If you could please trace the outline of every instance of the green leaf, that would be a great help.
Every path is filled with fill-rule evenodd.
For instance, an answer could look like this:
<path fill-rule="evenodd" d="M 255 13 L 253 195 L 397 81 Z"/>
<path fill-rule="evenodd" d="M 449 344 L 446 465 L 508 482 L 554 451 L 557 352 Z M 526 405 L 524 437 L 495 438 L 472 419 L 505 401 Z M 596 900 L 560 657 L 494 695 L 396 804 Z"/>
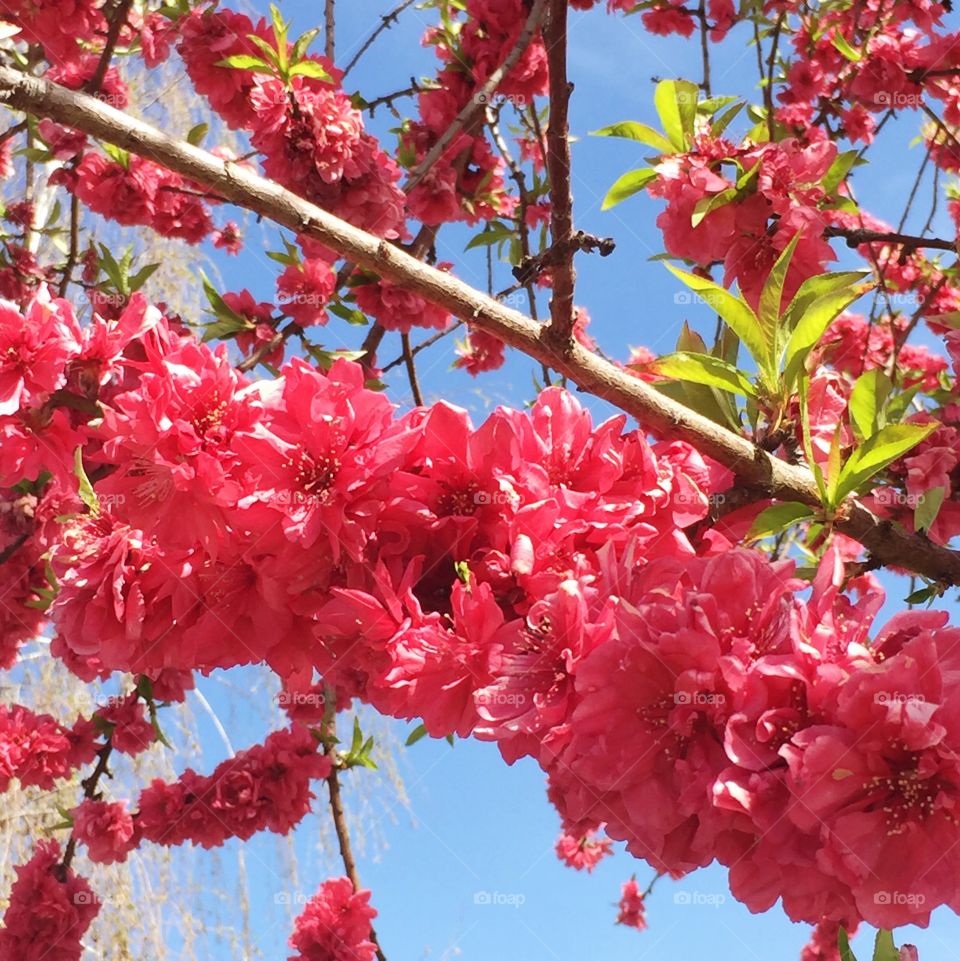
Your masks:
<path fill-rule="evenodd" d="M 806 505 L 797 503 L 779 503 L 764 509 L 755 519 L 746 536 L 746 541 L 753 541 L 778 534 L 800 521 L 812 517 L 815 513 L 814 509 Z"/>
<path fill-rule="evenodd" d="M 857 960 L 850 947 L 848 934 L 844 928 L 840 927 L 838 935 L 838 945 L 841 961 L 857 961 Z"/>
<path fill-rule="evenodd" d="M 809 278 L 803 282 L 783 315 L 783 325 L 786 330 L 792 330 L 803 316 L 812 303 L 830 293 L 863 281 L 868 277 L 868 271 L 828 273 Z"/>
<path fill-rule="evenodd" d="M 468 250 L 495 244 L 501 244 L 513 238 L 516 232 L 514 228 L 499 221 L 494 220 L 489 223 L 486 228 L 474 236 L 463 249 Z"/>
<path fill-rule="evenodd" d="M 745 105 L 745 101 L 741 101 L 726 109 L 721 115 L 715 117 L 711 125 L 711 131 L 714 136 L 719 138 L 724 132 L 729 125 L 741 111 Z"/>
<path fill-rule="evenodd" d="M 686 151 L 692 141 L 699 97 L 699 90 L 696 84 L 682 80 L 662 80 L 655 88 L 654 103 L 662 125 L 669 141 L 678 152 Z"/>
<path fill-rule="evenodd" d="M 734 95 L 723 95 L 707 98 L 699 101 L 697 108 L 699 113 L 709 116 L 713 116 L 721 109 L 733 103 L 738 101 L 738 97 Z"/>
<path fill-rule="evenodd" d="M 74 462 L 74 473 L 78 480 L 78 494 L 81 500 L 94 516 L 100 513 L 99 500 L 85 471 L 83 464 L 82 447 L 78 446 L 75 451 Z"/>
<path fill-rule="evenodd" d="M 605 211 L 620 203 L 624 200 L 642 190 L 658 176 L 657 172 L 651 168 L 643 168 L 630 171 L 621 176 L 608 191 L 602 203 L 601 210 Z"/>
<path fill-rule="evenodd" d="M 632 121 L 623 121 L 591 132 L 591 136 L 616 137 L 627 139 L 643 143 L 655 149 L 662 154 L 672 154 L 676 151 L 672 143 L 661 134 L 648 125 Z"/>
<path fill-rule="evenodd" d="M 318 27 L 309 30 L 299 37 L 294 46 L 291 59 L 295 64 L 302 60 L 306 53 L 309 47 L 320 32 L 320 28 Z"/>
<path fill-rule="evenodd" d="M 841 444 L 843 429 L 842 423 L 838 422 L 834 430 L 828 455 L 826 477 L 828 493 L 831 505 L 836 505 L 841 500 L 837 496 L 837 491 L 842 473 Z"/>
<path fill-rule="evenodd" d="M 337 302 L 328 304 L 326 309 L 331 313 L 351 324 L 359 326 L 365 326 L 369 323 L 368 319 L 364 313 L 358 309 L 350 307 L 340 302 Z"/>
<path fill-rule="evenodd" d="M 279 9 L 275 4 L 271 3 L 270 10 L 278 58 L 278 64 L 282 74 L 286 71 L 288 63 L 287 36 L 288 27 L 281 14 Z"/>
<path fill-rule="evenodd" d="M 289 76 L 295 76 L 299 75 L 331 82 L 332 78 L 326 69 L 319 62 L 308 60 L 303 60 L 293 66 L 289 71 Z"/>
<path fill-rule="evenodd" d="M 894 943 L 892 932 L 889 930 L 879 929 L 876 935 L 873 958 L 873 961 L 899 961 L 899 952 Z"/>
<path fill-rule="evenodd" d="M 859 158 L 859 151 L 852 150 L 839 154 L 834 160 L 821 182 L 821 186 L 828 195 L 833 193 L 848 174 Z"/>
<path fill-rule="evenodd" d="M 756 315 L 745 301 L 714 282 L 679 269 L 670 264 L 666 264 L 667 268 L 689 288 L 699 294 L 712 309 L 716 311 L 737 335 L 762 370 L 767 364 L 770 348 L 765 338 Z"/>
<path fill-rule="evenodd" d="M 918 605 L 934 599 L 939 596 L 941 592 L 936 585 L 931 585 L 917 590 L 913 592 L 905 598 L 905 603 L 909 605 Z"/>
<path fill-rule="evenodd" d="M 938 424 L 896 424 L 885 427 L 867 440 L 851 454 L 842 471 L 836 493 L 838 502 L 857 489 L 894 461 L 903 456 L 937 428 Z"/>
<path fill-rule="evenodd" d="M 209 123 L 199 123 L 191 128 L 187 135 L 186 139 L 188 143 L 194 146 L 199 146 L 209 131 Z"/>
<path fill-rule="evenodd" d="M 136 292 L 142 288 L 146 282 L 160 267 L 160 263 L 152 263 L 144 266 L 135 274 L 128 278 L 128 285 L 130 293 Z"/>
<path fill-rule="evenodd" d="M 424 724 L 420 723 L 410 734 L 405 741 L 405 746 L 410 746 L 427 736 L 427 730 Z"/>
<path fill-rule="evenodd" d="M 866 372 L 858 378 L 851 393 L 848 407 L 851 424 L 856 437 L 861 442 L 877 433 L 883 426 L 883 411 L 893 386 L 889 377 L 879 367 Z"/>
<path fill-rule="evenodd" d="M 798 231 L 780 254 L 763 286 L 760 297 L 758 318 L 768 340 L 776 342 L 775 338 L 778 331 L 781 311 L 782 294 L 790 263 L 800 237 Z"/>
<path fill-rule="evenodd" d="M 807 462 L 814 476 L 821 499 L 825 506 L 833 506 L 828 502 L 827 490 L 821 468 L 815 459 L 812 445 L 809 414 L 809 408 L 807 392 L 808 383 L 806 378 L 802 378 L 799 383 L 798 388 L 800 407 L 803 446 Z"/>
<path fill-rule="evenodd" d="M 694 229 L 713 211 L 735 200 L 738 194 L 737 188 L 732 187 L 718 193 L 706 196 L 697 201 L 691 215 L 691 225 Z"/>
<path fill-rule="evenodd" d="M 861 52 L 855 50 L 843 36 L 839 32 L 835 32 L 832 38 L 832 42 L 835 48 L 848 60 L 855 63 L 859 62 L 862 58 Z"/>
<path fill-rule="evenodd" d="M 810 302 L 793 329 L 784 354 L 784 384 L 787 390 L 791 389 L 809 353 L 817 344 L 830 324 L 842 311 L 863 294 L 865 288 L 858 286 L 853 288 L 843 287 Z"/>
<path fill-rule="evenodd" d="M 914 524 L 915 530 L 925 532 L 929 531 L 936 519 L 942 506 L 946 492 L 944 486 L 938 486 L 924 492 L 919 499 L 914 511 Z"/>
<path fill-rule="evenodd" d="M 129 160 L 130 156 L 129 152 L 117 146 L 107 142 L 101 143 L 104 151 L 110 159 L 127 169 L 129 168 Z"/>
<path fill-rule="evenodd" d="M 671 378 L 688 381 L 713 387 L 746 397 L 757 397 L 757 392 L 754 386 L 740 370 L 717 357 L 707 354 L 680 351 L 661 357 L 646 365 L 646 369 Z"/>
<path fill-rule="evenodd" d="M 217 62 L 216 66 L 230 67 L 236 69 L 241 69 L 250 70 L 256 73 L 274 74 L 274 68 L 263 59 L 251 55 L 243 54 L 235 54 Z"/>

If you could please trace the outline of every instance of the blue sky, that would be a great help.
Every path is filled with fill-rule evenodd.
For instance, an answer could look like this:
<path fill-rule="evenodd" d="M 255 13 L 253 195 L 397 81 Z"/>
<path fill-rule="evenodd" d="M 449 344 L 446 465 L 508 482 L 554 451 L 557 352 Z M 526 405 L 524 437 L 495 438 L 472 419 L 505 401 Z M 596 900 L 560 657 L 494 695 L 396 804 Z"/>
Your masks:
<path fill-rule="evenodd" d="M 387 956 L 395 961 L 423 958 L 516 961 L 636 961 L 711 957 L 720 961 L 765 961 L 796 958 L 809 929 L 789 923 L 778 909 L 757 918 L 729 896 L 724 870 L 711 868 L 675 883 L 661 881 L 649 902 L 650 929 L 642 933 L 613 926 L 620 883 L 635 872 L 643 884 L 652 872 L 622 852 L 588 876 L 564 868 L 551 853 L 559 822 L 545 798 L 542 772 L 529 761 L 508 768 L 491 745 L 423 741 L 402 752 L 409 807 L 388 802 L 368 814 L 377 820 L 385 844 L 360 858 L 360 874 L 380 912 L 377 927 Z M 577 85 L 571 106 L 576 226 L 617 240 L 617 251 L 608 259 L 580 256 L 577 299 L 593 316 L 592 332 L 610 355 L 625 357 L 627 344 L 644 344 L 659 352 L 671 349 L 684 319 L 707 334 L 712 320 L 676 304 L 677 285 L 662 266 L 647 260 L 662 249 L 653 220 L 659 208 L 654 200 L 639 196 L 604 214 L 599 204 L 607 188 L 625 170 L 643 164 L 644 148 L 633 143 L 587 137 L 589 130 L 627 118 L 657 124 L 652 107 L 653 77 L 701 77 L 697 42 L 649 37 L 636 17 L 608 16 L 600 10 L 571 13 L 570 76 Z M 427 399 L 452 398 L 480 417 L 498 403 L 522 404 L 533 397 L 532 363 L 513 355 L 503 370 L 476 380 L 450 368 L 453 339 L 422 355 L 418 364 Z M 419 41 L 434 12 L 411 9 L 369 52 L 347 81 L 369 99 L 407 86 L 411 78 L 432 74 L 436 62 Z M 919 148 L 906 149 L 917 124 L 911 117 L 887 127 L 874 155 L 875 165 L 856 173 L 857 194 L 874 213 L 896 220 L 923 155 Z M 291 884 L 277 869 L 269 837 L 249 845 L 254 937 L 267 958 L 282 958 L 288 930 L 275 896 Z M 215 257 L 227 289 L 247 288 L 271 300 L 277 267 L 261 251 L 280 247 L 275 230 L 252 227 L 247 247 L 238 258 Z M 713 52 L 713 92 L 742 94 L 755 99 L 755 54 L 743 25 Z M 337 5 L 338 62 L 344 64 L 394 3 L 381 0 L 348 0 Z M 901 936 L 920 945 L 922 961 L 949 961 L 960 956 L 960 922 L 941 910 L 930 931 Z M 462 251 L 474 230 L 451 226 L 440 231 L 439 259 L 455 261 L 459 276 L 482 287 L 486 271 L 482 255 Z M 237 748 L 261 738 L 265 729 L 213 678 L 202 685 L 215 709 L 234 719 L 231 729 Z M 300 895 L 309 894 L 331 869 L 317 854 L 309 825 L 298 836 Z M 281 6 L 299 33 L 321 21 L 319 0 L 283 0 Z M 335 322 L 324 334 L 327 347 L 356 345 L 358 332 Z M 201 734 L 210 767 L 224 755 L 214 729 L 200 716 Z M 400 370 L 389 382 L 395 401 L 409 403 L 407 383 Z M 398 344 L 393 334 L 381 349 L 381 363 L 396 356 Z M 370 128 L 384 134 L 392 119 L 382 110 Z M 509 267 L 497 266 L 498 289 L 509 285 Z M 347 775 L 348 781 L 372 776 L 360 769 Z M 266 13 L 266 0 L 256 0 L 251 9 Z M 586 400 L 602 417 L 604 405 Z M 399 725 L 401 742 L 410 725 Z M 861 954 L 869 954 L 862 935 Z"/>

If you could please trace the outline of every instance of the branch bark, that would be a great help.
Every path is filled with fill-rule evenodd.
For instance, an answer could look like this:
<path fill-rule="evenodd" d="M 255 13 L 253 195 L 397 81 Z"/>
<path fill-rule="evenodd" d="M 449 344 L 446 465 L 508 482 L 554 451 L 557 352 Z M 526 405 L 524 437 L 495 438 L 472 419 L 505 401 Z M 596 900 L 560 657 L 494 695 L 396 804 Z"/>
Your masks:
<path fill-rule="evenodd" d="M 731 469 L 743 483 L 759 487 L 771 497 L 816 506 L 820 504 L 816 483 L 808 470 L 774 458 L 748 440 L 664 396 L 622 369 L 574 342 L 565 353 L 555 350 L 546 328 L 451 275 L 423 263 L 387 241 L 367 233 L 256 174 L 170 136 L 91 97 L 0 66 L 0 101 L 14 108 L 70 126 L 168 167 L 234 203 L 299 233 L 313 237 L 342 256 L 414 292 L 465 321 L 488 332 L 567 377 L 582 390 L 606 400 L 636 418 L 643 428 L 662 436 L 683 440 Z M 834 527 L 857 540 L 884 565 L 906 569 L 948 586 L 960 584 L 960 555 L 880 518 L 852 499 L 844 504 Z"/>
<path fill-rule="evenodd" d="M 550 8 L 544 32 L 548 61 L 550 106 L 546 162 L 550 182 L 551 245 L 559 251 L 557 262 L 551 269 L 552 294 L 550 303 L 551 317 L 550 332 L 558 349 L 563 350 L 573 340 L 575 275 L 574 250 L 570 243 L 573 231 L 568 109 L 572 87 L 567 78 L 567 22 L 568 0 L 550 0 Z"/>
<path fill-rule="evenodd" d="M 500 84 L 516 64 L 533 39 L 546 10 L 547 0 L 535 0 L 516 43 L 499 66 L 464 106 L 449 126 L 412 172 L 403 186 L 404 192 L 408 194 L 421 182 L 457 135 L 483 113 Z"/>

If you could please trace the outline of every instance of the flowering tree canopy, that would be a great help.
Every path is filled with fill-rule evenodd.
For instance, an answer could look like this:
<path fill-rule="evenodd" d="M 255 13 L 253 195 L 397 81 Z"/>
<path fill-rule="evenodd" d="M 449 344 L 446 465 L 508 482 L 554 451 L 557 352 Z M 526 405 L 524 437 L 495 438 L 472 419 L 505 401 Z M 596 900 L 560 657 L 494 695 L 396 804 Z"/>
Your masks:
<path fill-rule="evenodd" d="M 862 921 L 878 929 L 874 961 L 917 958 L 890 931 L 960 907 L 960 631 L 936 605 L 960 584 L 960 279 L 956 258 L 960 187 L 960 35 L 948 27 L 949 0 L 844 2 L 609 0 L 607 12 L 653 34 L 691 37 L 687 59 L 649 89 L 659 124 L 602 117 L 596 126 L 627 172 L 603 188 L 605 209 L 654 197 L 663 249 L 641 273 L 670 271 L 692 319 L 669 354 L 626 342 L 601 352 L 577 296 L 575 259 L 610 255 L 616 240 L 577 228 L 572 195 L 568 24 L 597 0 L 423 0 L 430 75 L 382 98 L 351 85 L 352 60 L 337 56 L 334 0 L 317 28 L 297 37 L 275 5 L 258 18 L 209 0 L 4 0 L 0 5 L 0 172 L 6 178 L 0 253 L 0 667 L 13 673 L 31 640 L 86 685 L 117 681 L 120 693 L 87 715 L 55 717 L 18 702 L 0 706 L 0 789 L 72 787 L 75 801 L 6 882 L 0 961 L 80 961 L 99 903 L 94 865 L 119 863 L 144 845 L 217 847 L 265 831 L 286 834 L 329 801 L 345 876 L 318 880 L 289 940 L 292 960 L 383 961 L 371 893 L 361 885 L 343 813 L 339 779 L 375 763 L 359 726 L 348 750 L 337 736 L 337 715 L 357 702 L 414 725 L 410 739 L 472 737 L 541 766 L 562 826 L 556 855 L 588 872 L 619 843 L 653 870 L 651 885 L 625 881 L 616 921 L 643 930 L 652 882 L 719 862 L 738 901 L 814 926 L 805 959 L 852 959 L 848 938 Z M 110 791 L 116 757 L 174 749 L 162 732 L 163 708 L 180 703 L 202 675 L 265 664 L 282 687 L 287 724 L 213 769 L 143 782 L 127 801 Z M 245 211 L 286 228 L 271 258 L 276 293 L 271 302 L 198 276 L 206 313 L 185 317 L 164 300 L 159 265 L 104 238 L 119 225 L 229 256 L 243 247 Z M 425 404 L 416 363 L 428 349 L 477 379 L 502 366 L 509 350 L 531 362 L 537 390 L 524 408 L 497 407 L 479 424 L 448 395 Z M 924 162 L 897 226 L 879 220 L 854 188 L 883 126 L 921 139 Z M 165 68 L 187 76 L 205 117 L 189 130 L 160 129 L 140 119 L 139 100 Z M 759 82 L 747 91 L 714 90 L 709 59 L 718 45 L 754 45 Z M 469 229 L 466 256 L 487 259 L 487 286 L 477 290 L 460 264 L 437 261 L 438 232 Z M 920 188 L 932 176 L 935 205 L 920 231 L 903 232 Z M 384 390 L 394 367 L 406 371 L 411 405 Z M 379 137 L 370 130 L 376 111 L 392 111 L 398 126 Z M 595 418 L 572 387 L 609 404 L 608 419 Z M 414 3 L 384 15 L 360 56 Z"/>

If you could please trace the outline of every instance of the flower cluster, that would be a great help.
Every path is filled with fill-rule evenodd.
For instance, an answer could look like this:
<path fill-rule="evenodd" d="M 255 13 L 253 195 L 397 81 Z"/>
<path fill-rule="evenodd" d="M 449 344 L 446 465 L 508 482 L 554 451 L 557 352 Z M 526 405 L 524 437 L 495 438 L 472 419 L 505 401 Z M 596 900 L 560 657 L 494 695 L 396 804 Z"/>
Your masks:
<path fill-rule="evenodd" d="M 136 814 L 132 818 L 122 810 L 100 811 L 84 824 L 88 834 L 95 834 L 93 850 L 120 854 L 135 835 L 157 844 L 173 846 L 189 841 L 206 849 L 222 845 L 228 838 L 237 837 L 245 840 L 261 830 L 284 834 L 290 831 L 309 811 L 311 799 L 310 781 L 326 778 L 331 769 L 332 759 L 317 752 L 318 742 L 304 725 L 295 726 L 272 733 L 262 745 L 254 746 L 221 763 L 206 777 L 188 769 L 171 784 L 157 779 L 141 793 Z"/>
<path fill-rule="evenodd" d="M 290 946 L 298 952 L 290 957 L 288 961 L 371 961 L 377 950 L 371 938 L 371 921 L 378 913 L 369 905 L 370 891 L 356 891 L 348 878 L 340 877 L 325 881 L 307 903 L 303 911 L 296 920 L 295 929 L 290 939 Z"/>

